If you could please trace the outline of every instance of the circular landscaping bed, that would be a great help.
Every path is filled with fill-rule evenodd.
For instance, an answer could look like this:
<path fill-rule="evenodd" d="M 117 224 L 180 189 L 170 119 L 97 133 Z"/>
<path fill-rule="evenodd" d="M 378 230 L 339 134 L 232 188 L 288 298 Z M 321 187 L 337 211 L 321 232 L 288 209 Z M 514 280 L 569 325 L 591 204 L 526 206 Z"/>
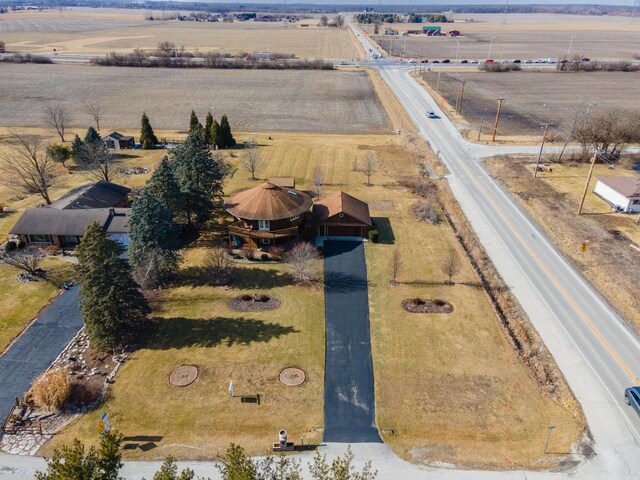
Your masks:
<path fill-rule="evenodd" d="M 270 295 L 262 294 L 246 294 L 234 298 L 234 299 L 229 302 L 228 307 L 236 311 L 245 312 L 263 311 L 272 310 L 276 308 L 280 305 L 280 301 Z"/>
<path fill-rule="evenodd" d="M 303 384 L 306 380 L 306 376 L 305 372 L 301 369 L 296 367 L 287 367 L 281 371 L 279 375 L 279 379 L 284 385 L 289 386 L 299 386 Z"/>
<path fill-rule="evenodd" d="M 416 298 L 414 299 L 409 299 L 403 300 L 402 305 L 403 309 L 411 313 L 436 313 L 447 314 L 453 312 L 453 305 L 444 300 L 438 299 L 424 299 Z"/>
<path fill-rule="evenodd" d="M 175 368 L 170 374 L 169 379 L 169 383 L 174 386 L 181 387 L 185 387 L 193 383 L 196 379 L 198 377 L 199 371 L 197 367 L 193 365 L 183 365 Z"/>

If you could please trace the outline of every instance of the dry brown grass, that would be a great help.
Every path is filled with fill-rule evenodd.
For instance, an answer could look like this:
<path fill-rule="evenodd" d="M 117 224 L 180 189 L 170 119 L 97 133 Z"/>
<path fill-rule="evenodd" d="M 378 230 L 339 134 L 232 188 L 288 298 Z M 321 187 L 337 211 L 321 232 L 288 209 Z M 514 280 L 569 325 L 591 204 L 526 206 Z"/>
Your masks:
<path fill-rule="evenodd" d="M 583 215 L 577 217 L 576 212 L 586 178 L 588 165 L 575 166 L 553 165 L 553 172 L 544 172 L 535 181 L 530 166 L 533 159 L 506 159 L 499 158 L 486 161 L 487 167 L 514 195 L 554 242 L 584 275 L 636 329 L 640 329 L 640 290 L 630 287 L 640 276 L 640 253 L 629 246 L 631 242 L 640 245 L 640 227 L 635 222 L 636 216 L 612 212 L 608 204 L 592 193 L 588 194 Z M 605 166 L 598 165 L 593 175 L 637 175 L 631 171 L 620 168 L 613 172 Z M 626 240 L 616 240 L 609 230 L 620 230 Z M 579 247 L 585 239 L 590 242 L 588 251 L 583 254 Z M 595 183 L 595 179 L 591 185 L 591 191 Z"/>
<path fill-rule="evenodd" d="M 286 71 L 192 70 L 153 68 L 96 67 L 85 65 L 4 65 L 0 71 L 0 82 L 3 86 L 3 100 L 0 104 L 0 126 L 44 126 L 44 107 L 49 101 L 63 103 L 74 116 L 73 126 L 85 128 L 92 123 L 81 102 L 90 100 L 102 103 L 105 109 L 104 124 L 120 129 L 139 129 L 141 113 L 146 110 L 154 129 L 187 130 L 190 111 L 194 108 L 203 121 L 208 109 L 217 117 L 227 113 L 233 130 L 254 131 L 302 131 L 320 133 L 388 133 L 391 125 L 369 76 L 363 71 Z"/>
<path fill-rule="evenodd" d="M 0 36 L 7 44 L 7 48 L 13 51 L 36 53 L 52 53 L 54 48 L 60 53 L 91 54 L 102 54 L 112 52 L 130 52 L 137 48 L 152 50 L 162 41 L 170 41 L 189 50 L 208 51 L 237 54 L 243 52 L 268 51 L 293 54 L 302 58 L 327 58 L 331 59 L 356 58 L 358 54 L 347 28 L 315 28 L 316 20 L 303 21 L 313 26 L 301 29 L 300 23 L 294 24 L 251 22 L 217 23 L 168 21 L 144 21 L 144 13 L 122 11 L 97 13 L 81 9 L 71 9 L 66 11 L 34 12 L 17 12 L 5 15 L 0 23 Z"/>
<path fill-rule="evenodd" d="M 36 378 L 26 396 L 31 399 L 39 409 L 46 411 L 62 411 L 64 408 L 71 394 L 71 384 L 66 371 L 60 368 L 47 371 Z"/>

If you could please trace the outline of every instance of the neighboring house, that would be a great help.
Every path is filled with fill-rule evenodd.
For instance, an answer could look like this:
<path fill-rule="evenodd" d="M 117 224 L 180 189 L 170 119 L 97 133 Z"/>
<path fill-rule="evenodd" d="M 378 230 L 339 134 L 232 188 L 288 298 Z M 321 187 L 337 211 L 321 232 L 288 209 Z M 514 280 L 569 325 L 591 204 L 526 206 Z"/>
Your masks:
<path fill-rule="evenodd" d="M 297 238 L 313 203 L 310 194 L 295 189 L 280 187 L 268 181 L 258 186 L 235 194 L 229 197 L 223 207 L 238 220 L 228 228 L 232 244 L 236 246 L 246 243 L 255 247 L 287 242 Z"/>
<path fill-rule="evenodd" d="M 79 243 L 89 224 L 95 221 L 102 225 L 108 236 L 126 246 L 129 244 L 128 229 L 128 220 L 130 215 L 129 198 L 130 189 L 113 183 L 99 181 L 75 188 L 50 205 L 27 209 L 17 221 L 10 233 L 17 236 L 28 245 L 40 246 L 57 245 L 63 248 L 71 248 Z"/>
<path fill-rule="evenodd" d="M 135 141 L 133 136 L 125 136 L 117 132 L 114 132 L 103 138 L 103 142 L 108 149 L 118 150 L 125 149 L 130 149 L 135 147 Z"/>
<path fill-rule="evenodd" d="M 594 193 L 610 204 L 614 209 L 628 213 L 635 213 L 640 212 L 640 177 L 606 176 L 604 177 L 597 177 Z"/>
<path fill-rule="evenodd" d="M 247 53 L 243 58 L 244 60 L 249 61 L 270 61 L 274 59 L 276 55 L 272 52 L 253 52 L 251 53 Z"/>
<path fill-rule="evenodd" d="M 317 237 L 317 243 L 321 244 L 326 239 L 330 237 L 333 239 L 340 238 L 352 239 L 355 238 L 366 238 L 372 225 L 368 204 L 344 192 L 339 191 L 317 202 L 313 208 L 313 221 Z"/>

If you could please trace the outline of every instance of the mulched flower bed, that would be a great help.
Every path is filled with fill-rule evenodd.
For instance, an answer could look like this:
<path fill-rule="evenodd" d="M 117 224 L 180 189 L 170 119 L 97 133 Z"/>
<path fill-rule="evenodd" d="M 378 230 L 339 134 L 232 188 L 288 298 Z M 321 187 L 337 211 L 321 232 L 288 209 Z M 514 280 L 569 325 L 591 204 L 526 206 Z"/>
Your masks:
<path fill-rule="evenodd" d="M 249 312 L 273 310 L 280 305 L 280 301 L 270 295 L 260 294 L 246 294 L 237 297 L 230 301 L 228 305 L 232 310 L 243 312 Z"/>
<path fill-rule="evenodd" d="M 403 309 L 411 313 L 436 313 L 447 314 L 453 312 L 453 305 L 446 301 L 438 299 L 421 299 L 417 298 L 415 299 L 407 299 L 403 300 L 402 305 Z"/>

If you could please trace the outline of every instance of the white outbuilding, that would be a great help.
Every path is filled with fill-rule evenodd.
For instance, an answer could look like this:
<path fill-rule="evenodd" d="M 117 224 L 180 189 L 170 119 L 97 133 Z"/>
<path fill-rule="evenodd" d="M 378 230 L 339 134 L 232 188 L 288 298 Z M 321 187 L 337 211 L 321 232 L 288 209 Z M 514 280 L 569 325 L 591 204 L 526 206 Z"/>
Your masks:
<path fill-rule="evenodd" d="M 603 177 L 597 177 L 594 193 L 611 205 L 614 209 L 628 213 L 635 213 L 640 212 L 640 177 L 634 176 L 607 176 Z"/>

